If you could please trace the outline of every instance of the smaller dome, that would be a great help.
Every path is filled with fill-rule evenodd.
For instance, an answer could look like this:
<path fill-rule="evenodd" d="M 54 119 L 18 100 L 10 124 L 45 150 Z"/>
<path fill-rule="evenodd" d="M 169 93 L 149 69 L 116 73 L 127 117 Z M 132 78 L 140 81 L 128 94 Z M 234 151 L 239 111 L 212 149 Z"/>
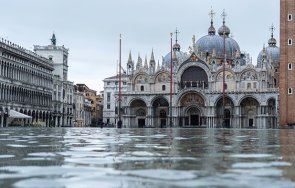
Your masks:
<path fill-rule="evenodd" d="M 273 63 L 273 67 L 274 65 L 275 67 L 279 65 L 280 57 L 280 48 L 276 46 L 277 41 L 276 40 L 273 36 L 273 34 L 272 32 L 271 37 L 268 41 L 269 46 L 265 48 L 265 53 L 268 59 L 272 58 L 271 59 Z M 257 58 L 257 66 L 260 67 L 261 65 L 264 53 L 264 50 L 262 50 L 259 54 Z"/>
<path fill-rule="evenodd" d="M 187 55 L 181 51 L 173 51 L 172 53 L 176 52 L 175 53 L 177 60 L 181 62 L 186 60 L 187 59 Z M 171 52 L 170 51 L 163 59 L 162 65 L 166 67 L 170 67 L 171 59 Z"/>
<path fill-rule="evenodd" d="M 218 30 L 218 34 L 221 36 L 224 36 L 222 35 L 226 34 L 224 35 L 228 37 L 230 33 L 230 30 L 228 26 L 227 28 L 227 26 L 223 24 Z"/>
<path fill-rule="evenodd" d="M 173 46 L 173 51 L 176 51 L 174 50 L 179 51 L 180 51 L 180 45 L 177 43 L 176 42 Z"/>
<path fill-rule="evenodd" d="M 278 66 L 280 59 L 280 48 L 276 46 L 270 46 L 265 48 L 266 52 L 265 52 L 268 59 L 271 58 L 274 66 Z M 263 49 L 259 54 L 257 60 L 257 66 L 260 67 L 262 62 L 263 56 Z"/>

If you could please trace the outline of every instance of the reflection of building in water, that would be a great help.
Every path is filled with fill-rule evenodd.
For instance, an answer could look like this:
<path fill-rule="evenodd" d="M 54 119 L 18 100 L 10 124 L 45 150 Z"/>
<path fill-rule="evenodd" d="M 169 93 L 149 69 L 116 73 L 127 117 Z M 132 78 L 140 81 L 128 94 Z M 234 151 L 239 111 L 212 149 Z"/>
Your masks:
<path fill-rule="evenodd" d="M 284 177 L 288 177 L 289 178 L 293 181 L 295 181 L 295 144 L 294 146 L 295 140 L 295 131 L 293 130 L 287 130 L 284 129 L 280 131 L 279 141 L 280 139 L 280 153 L 282 157 L 282 160 L 285 161 L 289 162 L 291 165 L 292 166 L 288 166 L 281 168 L 283 169 Z"/>
<path fill-rule="evenodd" d="M 153 51 L 149 61 L 145 60 L 143 65 L 142 60 L 139 56 L 136 65 L 131 57 L 131 52 L 129 56 L 126 75 L 128 76 L 127 90 L 123 92 L 123 125 L 127 127 L 161 127 L 168 126 L 170 117 L 169 115 L 170 97 L 170 65 L 172 65 L 173 78 L 172 95 L 172 118 L 173 126 L 195 126 L 218 127 L 224 126 L 242 128 L 247 127 L 268 128 L 277 127 L 277 112 L 278 92 L 277 85 L 278 81 L 275 72 L 279 64 L 279 49 L 276 45 L 276 41 L 273 36 L 273 32 L 274 28 L 272 27 L 271 37 L 268 43 L 268 47 L 264 47 L 258 57 L 256 66 L 252 65 L 252 61 L 247 53 L 242 53 L 238 44 L 234 39 L 230 37 L 230 29 L 225 24 L 225 16 L 223 16 L 223 24 L 218 30 L 217 35 L 213 23 L 213 13 L 211 23 L 207 34 L 196 41 L 194 36 L 189 53 L 183 53 L 177 39 L 178 30 L 176 33 L 176 39 L 172 53 L 170 52 L 164 57 L 161 65 L 155 61 Z M 223 95 L 223 78 L 225 81 L 225 95 Z"/>

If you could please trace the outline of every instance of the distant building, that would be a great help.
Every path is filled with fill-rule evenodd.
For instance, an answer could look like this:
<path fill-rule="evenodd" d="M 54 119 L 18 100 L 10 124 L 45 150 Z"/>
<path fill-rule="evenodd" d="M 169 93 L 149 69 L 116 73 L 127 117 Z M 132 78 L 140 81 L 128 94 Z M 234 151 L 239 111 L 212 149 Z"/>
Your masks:
<path fill-rule="evenodd" d="M 96 93 L 98 92 L 89 88 L 84 84 L 76 84 L 75 87 L 75 91 L 83 94 L 85 99 L 87 99 L 91 104 L 91 124 L 92 126 L 96 126 L 98 120 L 97 119 L 97 104 Z"/>
<path fill-rule="evenodd" d="M 2 38 L 0 38 L 0 127 L 4 127 L 15 124 L 20 125 L 31 124 L 44 126 L 49 125 L 52 114 L 51 115 L 52 99 L 52 71 L 54 70 L 52 61 L 24 48 L 17 45 Z M 11 118 L 12 113 L 16 111 L 19 116 L 26 115 L 31 116 L 33 119 L 22 119 L 20 120 Z"/>
<path fill-rule="evenodd" d="M 96 97 L 96 115 L 98 123 L 99 124 L 103 123 L 103 98 L 102 94 L 98 94 Z"/>
<path fill-rule="evenodd" d="M 117 124 L 118 118 L 118 108 L 117 110 L 118 104 L 118 95 L 119 89 L 118 80 L 118 74 L 117 76 L 113 76 L 108 78 L 103 79 L 104 84 L 103 99 L 103 122 L 106 124 L 115 126 Z M 128 89 L 127 83 L 129 82 L 129 78 L 126 74 L 122 74 L 122 93 L 127 92 L 127 87 Z"/>
<path fill-rule="evenodd" d="M 207 35 L 201 37 L 196 41 L 194 35 L 188 52 L 182 52 L 177 39 L 177 31 L 172 51 L 163 56 L 162 64 L 156 64 L 152 50 L 150 61 L 144 60 L 139 56 L 135 65 L 130 53 L 126 64 L 127 70 L 127 75 L 123 75 L 122 110 L 123 127 L 165 127 L 169 126 L 176 127 L 205 127 L 212 128 L 216 127 L 251 128 L 277 128 L 278 87 L 277 89 L 278 77 L 275 72 L 279 65 L 279 49 L 276 45 L 276 41 L 273 35 L 273 26 L 268 48 L 264 46 L 258 57 L 256 66 L 252 65 L 252 60 L 246 52 L 241 51 L 239 44 L 230 36 L 230 28 L 225 25 L 225 14 L 220 28 L 216 31 L 213 22 L 213 10 L 210 24 Z M 118 92 L 117 77 L 104 78 L 104 118 L 107 122 L 116 124 L 116 110 Z M 172 68 L 172 81 L 170 77 Z M 172 94 L 170 102 L 170 89 Z M 170 80 L 173 84 L 170 88 Z"/>
<path fill-rule="evenodd" d="M 84 98 L 84 118 L 85 126 L 91 126 L 92 122 L 92 118 L 93 108 L 92 101 L 88 99 Z"/>
<path fill-rule="evenodd" d="M 74 126 L 77 127 L 84 127 L 85 125 L 85 109 L 84 107 L 85 103 L 85 99 L 83 94 L 75 91 L 74 94 L 74 104 L 73 108 L 74 114 Z"/>
<path fill-rule="evenodd" d="M 282 126 L 291 125 L 295 126 L 295 67 L 292 67 L 295 65 L 294 61 L 295 57 L 295 29 L 294 31 L 295 25 L 295 17 L 292 16 L 295 15 L 295 0 L 281 0 L 280 3 L 280 46 L 281 44 L 280 52 L 281 56 L 280 57 L 280 65 L 279 76 L 280 80 L 279 85 L 280 90 L 279 101 L 279 124 Z"/>
<path fill-rule="evenodd" d="M 49 59 L 53 62 L 54 69 L 53 74 L 53 91 L 52 102 L 53 114 L 52 112 L 53 121 L 52 125 L 57 127 L 64 126 L 73 126 L 73 82 L 68 81 L 68 50 L 63 46 L 57 46 L 56 41 L 55 34 L 53 34 L 50 45 L 44 46 L 35 45 L 34 50 L 37 54 Z"/>

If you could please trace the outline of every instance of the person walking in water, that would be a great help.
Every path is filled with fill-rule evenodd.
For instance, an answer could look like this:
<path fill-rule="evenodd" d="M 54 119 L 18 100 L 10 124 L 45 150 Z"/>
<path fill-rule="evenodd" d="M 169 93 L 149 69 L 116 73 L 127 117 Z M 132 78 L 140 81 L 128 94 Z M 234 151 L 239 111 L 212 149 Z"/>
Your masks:
<path fill-rule="evenodd" d="M 119 128 L 122 128 L 122 121 L 120 119 L 117 124 L 118 129 Z"/>

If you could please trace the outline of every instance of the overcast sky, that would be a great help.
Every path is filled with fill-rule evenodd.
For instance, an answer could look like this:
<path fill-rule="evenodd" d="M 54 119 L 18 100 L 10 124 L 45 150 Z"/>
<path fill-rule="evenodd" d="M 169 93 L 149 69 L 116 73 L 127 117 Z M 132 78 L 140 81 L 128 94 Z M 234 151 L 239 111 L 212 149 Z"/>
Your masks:
<path fill-rule="evenodd" d="M 187 52 L 189 47 L 192 43 L 192 36 L 196 35 L 196 40 L 207 34 L 210 23 L 209 13 L 212 7 L 215 12 L 214 24 L 216 31 L 222 24 L 221 14 L 224 8 L 227 14 L 226 24 L 231 30 L 233 37 L 239 44 L 242 51 L 247 51 L 253 59 L 255 65 L 257 56 L 270 37 L 270 27 L 273 23 L 276 28 L 274 35 L 279 43 L 279 0 L 82 0 L 0 0 L 1 9 L 0 14 L 1 21 L 0 28 L 0 36 L 33 51 L 33 45 L 49 45 L 53 31 L 56 35 L 58 45 L 65 45 L 69 50 L 69 80 L 75 83 L 84 83 L 92 89 L 99 91 L 103 90 L 103 79 L 115 75 L 119 53 L 119 34 L 122 33 L 122 62 L 125 67 L 130 49 L 135 63 L 139 52 L 143 60 L 145 55 L 149 57 L 153 48 L 156 61 L 161 59 L 170 51 L 170 37 L 169 33 L 175 31 L 176 26 L 180 32 L 178 39 L 182 51 Z"/>

